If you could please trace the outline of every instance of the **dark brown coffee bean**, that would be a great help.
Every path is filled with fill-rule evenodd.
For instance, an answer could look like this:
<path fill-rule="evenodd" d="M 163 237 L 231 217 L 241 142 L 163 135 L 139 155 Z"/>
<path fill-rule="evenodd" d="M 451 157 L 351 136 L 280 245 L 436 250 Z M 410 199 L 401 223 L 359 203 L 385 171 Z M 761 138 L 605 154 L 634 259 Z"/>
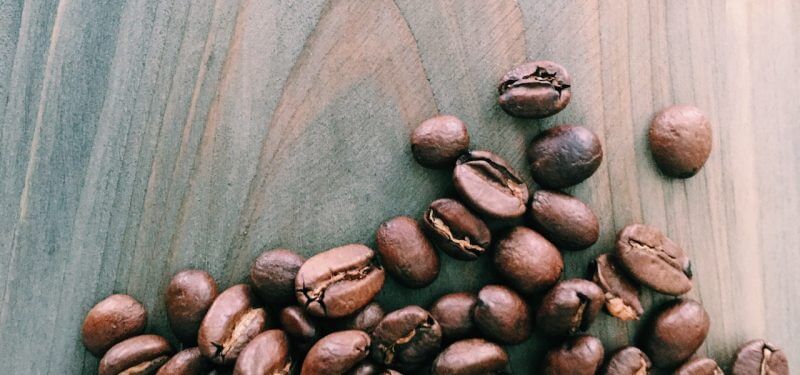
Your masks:
<path fill-rule="evenodd" d="M 187 344 L 191 345 L 196 343 L 198 330 L 202 320 L 218 293 L 216 283 L 210 274 L 201 270 L 185 270 L 174 275 L 166 290 L 165 299 L 167 317 L 172 331 L 179 340 Z"/>
<path fill-rule="evenodd" d="M 308 259 L 299 270 L 295 283 L 297 300 L 311 315 L 330 318 L 343 317 L 355 312 L 369 303 L 382 288 L 385 278 L 384 270 L 375 263 L 375 252 L 366 246 L 358 244 L 351 244 L 325 251 Z"/>
<path fill-rule="evenodd" d="M 590 265 L 590 271 L 592 275 L 592 281 L 598 285 L 603 290 L 605 299 L 605 307 L 608 313 L 613 316 L 624 321 L 633 320 L 638 320 L 644 311 L 639 298 L 639 292 L 638 285 L 633 282 L 624 272 L 619 265 L 614 255 L 610 254 L 602 254 Z"/>
<path fill-rule="evenodd" d="M 543 332 L 552 336 L 563 336 L 570 335 L 587 330 L 601 310 L 604 303 L 604 297 L 602 289 L 591 281 L 580 279 L 571 279 L 557 283 L 544 297 L 537 313 L 536 325 Z"/>
<path fill-rule="evenodd" d="M 592 210 L 585 204 L 576 198 L 558 191 L 539 190 L 534 193 L 531 203 L 530 217 L 535 229 L 559 248 L 567 250 L 580 250 L 588 248 L 598 240 L 599 234 L 599 222 Z"/>
<path fill-rule="evenodd" d="M 403 375 L 399 372 L 391 369 L 385 369 L 369 361 L 363 361 L 348 373 L 348 375 Z"/>
<path fill-rule="evenodd" d="M 675 371 L 674 375 L 724 375 L 724 373 L 713 359 L 705 358 L 695 358 L 685 363 Z"/>
<path fill-rule="evenodd" d="M 458 201 L 451 199 L 439 199 L 431 203 L 423 218 L 423 225 L 432 242 L 440 249 L 454 258 L 464 260 L 475 260 L 486 251 L 491 242 L 491 233 L 486 224 Z"/>
<path fill-rule="evenodd" d="M 286 375 L 290 374 L 292 363 L 289 351 L 289 339 L 283 330 L 273 329 L 264 332 L 253 338 L 241 352 L 236 362 L 233 375 L 260 375 L 264 374 L 275 375 Z"/>
<path fill-rule="evenodd" d="M 629 346 L 620 349 L 611 355 L 605 366 L 604 375 L 646 375 L 650 373 L 652 363 L 645 353 L 635 347 Z"/>
<path fill-rule="evenodd" d="M 264 252 L 255 259 L 250 271 L 250 278 L 255 292 L 267 306 L 281 307 L 292 303 L 296 300 L 295 293 L 295 281 L 297 273 L 304 262 L 305 258 L 290 250 L 284 249 L 275 249 Z"/>
<path fill-rule="evenodd" d="M 532 295 L 548 289 L 556 283 L 561 275 L 564 265 L 561 254 L 555 246 L 540 235 L 527 227 L 518 226 L 513 228 L 500 238 L 495 246 L 494 263 L 500 274 L 517 290 L 526 295 Z"/>
<path fill-rule="evenodd" d="M 603 363 L 604 351 L 601 341 L 595 337 L 589 336 L 580 336 L 569 339 L 559 347 L 549 351 L 546 355 L 544 363 L 544 375 L 594 375 Z"/>
<path fill-rule="evenodd" d="M 603 151 L 600 142 L 595 134 L 585 127 L 569 125 L 560 125 L 542 132 L 533 139 L 527 150 L 528 157 L 531 164 L 531 170 L 533 178 L 541 187 L 552 189 L 559 189 L 575 185 L 590 177 L 598 168 L 603 158 Z"/>
<path fill-rule="evenodd" d="M 513 116 L 528 118 L 541 118 L 553 115 L 564 109 L 570 101 L 571 95 L 571 80 L 567 71 L 559 64 L 549 61 L 535 61 L 519 65 L 507 73 L 502 79 L 498 89 L 499 93 L 498 102 L 504 111 Z"/>
<path fill-rule="evenodd" d="M 167 362 L 172 352 L 171 346 L 163 337 L 155 335 L 140 335 L 125 340 L 115 345 L 107 351 L 100 361 L 98 372 L 99 375 L 135 374 L 155 374 L 160 367 Z"/>
<path fill-rule="evenodd" d="M 664 235 L 661 231 L 654 227 L 642 224 L 630 224 L 618 233 L 616 247 L 616 255 L 622 266 L 640 283 L 661 293 L 676 296 L 686 293 L 692 288 L 691 280 L 692 274 L 690 261 L 684 250 Z"/>
<path fill-rule="evenodd" d="M 444 341 L 455 341 L 475 336 L 477 332 L 472 316 L 473 309 L 477 303 L 477 296 L 470 293 L 451 293 L 443 296 L 433 303 L 430 310 L 431 314 L 441 327 Z"/>
<path fill-rule="evenodd" d="M 702 167 L 710 155 L 712 144 L 712 132 L 709 120 L 701 110 L 693 106 L 685 105 L 676 105 L 667 108 L 658 113 L 652 121 L 648 134 L 649 146 L 655 162 L 664 174 L 672 177 L 687 178 L 696 174 Z"/>
<path fill-rule="evenodd" d="M 378 302 L 371 302 L 361 310 L 349 316 L 336 320 L 332 321 L 333 327 L 337 330 L 360 330 L 369 333 L 371 333 L 384 317 L 385 313 L 383 309 Z"/>
<path fill-rule="evenodd" d="M 412 218 L 405 216 L 398 216 L 380 225 L 376 232 L 377 249 L 383 265 L 388 273 L 397 279 L 403 285 L 414 288 L 419 288 L 429 285 L 437 278 L 440 270 L 439 256 L 423 232 L 419 224 Z"/>
<path fill-rule="evenodd" d="M 235 362 L 241 351 L 251 340 L 266 328 L 267 320 L 267 314 L 263 308 L 259 308 L 254 294 L 249 286 L 244 284 L 238 284 L 222 292 L 215 300 L 209 309 L 200 326 L 198 337 L 198 346 L 204 356 L 210 359 L 215 363 L 227 365 Z"/>
<path fill-rule="evenodd" d="M 119 342 L 143 332 L 147 322 L 147 313 L 144 306 L 132 297 L 122 294 L 114 294 L 96 304 L 87 314 L 82 326 L 82 337 L 85 347 L 96 356 L 102 356 L 106 351 Z"/>
<path fill-rule="evenodd" d="M 164 365 L 160 367 L 156 375 L 201 375 L 208 374 L 211 368 L 211 363 L 207 358 L 203 357 L 198 347 L 192 347 L 194 348 L 185 349 L 175 355 L 167 361 Z"/>
<path fill-rule="evenodd" d="M 457 117 L 446 115 L 439 115 L 424 121 L 411 133 L 411 142 L 412 152 L 415 158 L 421 165 L 432 168 L 444 168 L 451 167 L 458 157 L 467 151 L 471 142 L 465 124 Z"/>
<path fill-rule="evenodd" d="M 517 344 L 529 339 L 532 330 L 528 305 L 517 293 L 506 287 L 499 285 L 487 285 L 478 292 L 478 301 L 473 311 L 473 319 L 480 332 L 487 338 L 502 344 Z"/>
<path fill-rule="evenodd" d="M 433 318 L 429 312 L 418 306 L 411 305 L 387 314 L 372 333 L 371 357 L 377 363 L 403 371 L 412 371 L 434 356 L 440 349 L 442 333 L 439 323 Z"/>
<path fill-rule="evenodd" d="M 296 306 L 290 306 L 281 310 L 279 319 L 281 326 L 290 338 L 293 346 L 302 352 L 307 351 L 320 337 L 320 333 L 311 317 L 300 307 Z"/>
<path fill-rule="evenodd" d="M 528 187 L 525 183 L 504 159 L 488 151 L 472 151 L 459 158 L 454 169 L 453 180 L 456 189 L 464 202 L 480 213 L 496 219 L 512 219 L 520 217 L 525 213 L 529 195 Z"/>
<path fill-rule="evenodd" d="M 731 375 L 786 375 L 790 374 L 787 356 L 785 352 L 776 346 L 763 340 L 753 340 L 743 345 L 737 352 L 734 358 Z"/>
<path fill-rule="evenodd" d="M 509 357 L 502 347 L 494 343 L 478 338 L 459 341 L 452 344 L 443 350 L 434 361 L 432 368 L 432 375 L 493 375 L 510 374 L 509 363 Z"/>
<path fill-rule="evenodd" d="M 710 318 L 700 303 L 693 300 L 684 299 L 675 301 L 658 314 L 653 324 L 648 330 L 645 336 L 643 348 L 657 367 L 673 367 L 679 365 L 692 356 L 704 341 L 708 333 L 710 325 Z"/>
<path fill-rule="evenodd" d="M 354 367 L 368 355 L 370 344 L 370 336 L 362 331 L 352 330 L 332 333 L 319 340 L 311 349 L 304 360 L 302 368 L 301 375 L 338 375 L 346 373 Z"/>

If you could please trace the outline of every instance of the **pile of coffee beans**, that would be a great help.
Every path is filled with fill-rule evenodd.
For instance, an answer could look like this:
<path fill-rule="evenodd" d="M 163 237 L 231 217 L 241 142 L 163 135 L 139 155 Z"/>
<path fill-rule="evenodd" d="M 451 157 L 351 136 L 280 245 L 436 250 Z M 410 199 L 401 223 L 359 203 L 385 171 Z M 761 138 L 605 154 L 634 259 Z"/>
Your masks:
<path fill-rule="evenodd" d="M 687 252 L 656 227 L 634 222 L 620 229 L 614 250 L 596 257 L 585 278 L 561 280 L 564 268 L 561 252 L 587 249 L 599 239 L 599 220 L 590 207 L 576 198 L 557 190 L 581 183 L 597 170 L 603 158 L 603 147 L 594 132 L 578 125 L 560 125 L 539 133 L 526 151 L 537 188 L 534 192 L 504 158 L 487 150 L 469 150 L 470 138 L 464 123 L 454 116 L 438 116 L 423 122 L 411 135 L 412 154 L 425 167 L 453 169 L 452 180 L 458 195 L 433 201 L 420 219 L 398 215 L 377 227 L 375 250 L 361 244 L 348 244 L 323 251 L 307 259 L 286 248 L 266 251 L 253 261 L 248 284 L 233 285 L 220 292 L 214 279 L 203 270 L 185 270 L 174 275 L 165 292 L 166 316 L 182 350 L 177 353 L 164 337 L 144 333 L 148 315 L 143 305 L 128 295 L 112 295 L 92 307 L 85 319 L 81 333 L 86 349 L 100 358 L 99 374 L 342 374 L 386 374 L 477 375 L 510 373 L 509 356 L 502 345 L 520 344 L 530 338 L 535 326 L 553 346 L 546 354 L 540 374 L 646 375 L 654 368 L 672 369 L 675 374 L 724 374 L 714 360 L 695 356 L 710 330 L 710 317 L 700 303 L 682 296 L 692 289 L 691 263 Z M 711 126 L 700 110 L 690 106 L 673 106 L 659 113 L 652 122 L 649 137 L 653 159 L 666 176 L 686 178 L 698 172 L 711 152 Z M 549 61 L 534 61 L 515 67 L 499 84 L 499 105 L 510 115 L 529 118 L 548 117 L 564 109 L 571 99 L 571 78 L 564 67 Z M 374 299 L 381 290 L 387 274 L 409 288 L 424 288 L 439 277 L 440 252 L 454 259 L 467 262 L 489 255 L 504 285 L 485 285 L 476 293 L 466 291 L 443 295 L 428 308 L 412 305 L 387 313 Z M 637 344 L 607 353 L 600 339 L 585 334 L 602 310 L 622 321 L 639 320 L 646 311 L 638 295 L 642 286 L 676 298 L 658 310 Z M 771 343 L 756 339 L 743 345 L 732 360 L 732 375 L 789 375 L 787 354 Z M 509 223 L 493 233 L 486 221 Z"/>

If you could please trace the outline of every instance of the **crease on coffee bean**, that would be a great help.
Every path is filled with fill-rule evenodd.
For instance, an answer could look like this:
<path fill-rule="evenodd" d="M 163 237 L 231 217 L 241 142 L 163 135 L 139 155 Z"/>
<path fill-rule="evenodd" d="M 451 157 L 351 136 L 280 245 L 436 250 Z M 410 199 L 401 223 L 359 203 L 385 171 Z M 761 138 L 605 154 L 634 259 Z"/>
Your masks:
<path fill-rule="evenodd" d="M 570 84 L 565 84 L 562 80 L 558 78 L 558 72 L 551 73 L 545 67 L 537 66 L 535 71 L 518 79 L 512 79 L 504 81 L 500 86 L 500 93 L 503 93 L 511 88 L 519 87 L 534 86 L 542 84 L 547 84 L 554 88 L 558 93 L 560 98 L 563 90 L 569 88 Z"/>
<path fill-rule="evenodd" d="M 523 200 L 523 190 L 520 186 L 524 185 L 524 182 L 514 173 L 508 168 L 488 158 L 481 157 L 470 154 L 467 163 L 479 161 L 485 162 L 503 175 L 503 181 L 497 181 L 497 179 L 492 176 L 488 176 L 485 174 L 477 174 L 482 178 L 511 192 L 516 197 L 521 200 Z"/>
<path fill-rule="evenodd" d="M 311 304 L 315 302 L 319 304 L 325 314 L 327 315 L 327 311 L 324 300 L 325 292 L 332 285 L 344 281 L 353 281 L 363 279 L 378 266 L 370 263 L 360 268 L 353 270 L 347 270 L 338 272 L 334 272 L 330 278 L 321 283 L 316 287 L 312 289 L 308 288 L 305 283 L 305 280 L 302 281 L 303 287 L 297 291 L 301 292 L 306 298 L 305 306 L 306 310 Z"/>
<path fill-rule="evenodd" d="M 625 301 L 622 297 L 612 293 L 611 288 L 600 268 L 600 263 L 595 260 L 589 266 L 595 268 L 593 280 L 601 286 L 604 291 L 605 304 L 606 308 L 611 315 L 625 321 L 639 319 L 639 315 L 636 309 Z"/>
<path fill-rule="evenodd" d="M 243 340 L 250 338 L 245 336 L 243 330 L 249 328 L 251 324 L 257 320 L 262 309 L 258 308 L 254 308 L 247 311 L 238 318 L 230 335 L 225 338 L 222 343 L 210 342 L 216 349 L 213 357 L 220 357 L 224 363 L 226 357 L 234 350 L 243 348 L 247 341 Z"/>
<path fill-rule="evenodd" d="M 662 247 L 654 247 L 640 241 L 630 238 L 627 243 L 634 249 L 647 252 L 653 254 L 667 263 L 672 267 L 679 270 L 691 279 L 692 273 L 690 264 L 685 268 L 678 262 L 678 258 L 668 253 Z"/>
<path fill-rule="evenodd" d="M 774 351 L 766 342 L 762 348 L 762 360 L 760 366 L 760 375 L 766 375 L 770 373 L 769 362 Z"/>
<path fill-rule="evenodd" d="M 152 373 L 159 368 L 169 360 L 169 356 L 161 356 L 154 359 L 140 363 L 140 364 L 133 366 L 119 373 L 119 375 L 126 375 L 147 374 Z"/>
<path fill-rule="evenodd" d="M 588 316 L 585 315 L 585 310 L 590 300 L 587 296 L 579 292 L 576 293 L 580 301 L 578 308 L 575 314 L 572 318 L 571 325 L 569 331 L 570 334 L 573 334 L 579 330 L 583 330 L 587 328 L 589 324 L 587 323 Z"/>
<path fill-rule="evenodd" d="M 639 362 L 640 360 L 640 366 L 636 371 L 635 375 L 647 375 L 648 363 L 645 359 L 645 358 L 640 355 Z"/>
<path fill-rule="evenodd" d="M 435 215 L 433 209 L 429 210 L 426 218 L 433 226 L 436 231 L 447 238 L 451 243 L 455 243 L 463 251 L 468 252 L 476 256 L 481 254 L 486 251 L 483 247 L 473 244 L 468 236 L 465 236 L 464 239 L 459 239 L 454 236 L 451 229 L 442 219 Z"/>
<path fill-rule="evenodd" d="M 385 366 L 394 363 L 394 358 L 397 347 L 409 343 L 416 335 L 422 331 L 427 330 L 434 324 L 433 318 L 429 316 L 426 320 L 418 324 L 404 336 L 397 339 L 387 346 L 381 343 L 379 347 L 384 356 L 383 361 Z"/>

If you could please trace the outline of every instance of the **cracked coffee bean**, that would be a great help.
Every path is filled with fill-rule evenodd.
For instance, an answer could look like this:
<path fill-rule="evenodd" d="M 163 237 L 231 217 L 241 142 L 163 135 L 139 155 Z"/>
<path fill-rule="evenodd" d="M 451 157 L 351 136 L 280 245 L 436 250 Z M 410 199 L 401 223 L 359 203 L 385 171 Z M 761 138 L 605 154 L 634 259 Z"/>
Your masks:
<path fill-rule="evenodd" d="M 306 356 L 302 366 L 301 375 L 340 375 L 346 373 L 369 355 L 370 339 L 369 335 L 362 331 L 351 330 L 332 333 L 319 340 L 310 350 Z"/>
<path fill-rule="evenodd" d="M 552 189 L 560 189 L 575 185 L 587 179 L 597 170 L 603 159 L 603 149 L 597 136 L 590 130 L 582 126 L 566 125 L 560 125 L 541 132 L 533 139 L 527 150 L 527 154 L 531 165 L 532 176 L 536 183 L 545 188 Z"/>
<path fill-rule="evenodd" d="M 683 299 L 671 303 L 657 315 L 653 323 L 646 332 L 643 348 L 656 367 L 674 367 L 681 364 L 693 355 L 704 341 L 708 333 L 710 325 L 710 318 L 700 303 L 693 300 Z"/>
<path fill-rule="evenodd" d="M 578 199 L 566 194 L 557 191 L 539 190 L 534 193 L 530 207 L 530 216 L 534 229 L 559 248 L 567 250 L 582 250 L 588 248 L 598 240 L 599 234 L 599 222 L 592 209 Z"/>
<path fill-rule="evenodd" d="M 524 295 L 531 295 L 542 292 L 552 287 L 558 280 L 563 270 L 564 266 L 561 254 L 555 246 L 539 234 L 527 227 L 517 226 L 505 233 L 495 245 L 494 263 L 495 267 L 511 286 Z"/>
<path fill-rule="evenodd" d="M 355 312 L 369 303 L 382 288 L 385 278 L 384 270 L 375 263 L 375 252 L 366 246 L 358 244 L 350 244 L 325 251 L 315 255 L 307 260 L 299 270 L 295 281 L 296 295 L 299 303 L 313 316 L 333 318 L 346 316 Z"/>
<path fill-rule="evenodd" d="M 525 183 L 507 162 L 499 156 L 487 151 L 472 151 L 463 155 L 458 159 L 453 175 L 453 181 L 456 189 L 463 201 L 480 213 L 495 219 L 512 219 L 520 217 L 525 213 L 529 195 L 528 187 Z"/>
<path fill-rule="evenodd" d="M 98 375 L 134 374 L 154 374 L 162 365 L 166 363 L 172 353 L 172 349 L 167 340 L 160 336 L 154 335 L 140 335 L 125 340 L 115 345 L 105 353 L 99 363 Z"/>
<path fill-rule="evenodd" d="M 537 312 L 536 325 L 543 332 L 548 335 L 557 337 L 571 335 L 587 330 L 593 322 L 603 306 L 604 298 L 601 288 L 591 281 L 580 279 L 570 279 L 558 283 L 545 295 Z"/>
<path fill-rule="evenodd" d="M 544 375 L 562 375 L 566 374 L 575 375 L 595 375 L 603 362 L 604 354 L 604 350 L 600 340 L 592 336 L 579 336 L 570 339 L 562 344 L 561 346 L 551 350 L 546 354 L 544 364 Z"/>
<path fill-rule="evenodd" d="M 439 115 L 424 121 L 411 133 L 411 147 L 414 158 L 422 165 L 431 168 L 444 168 L 451 167 L 458 158 L 469 149 L 470 138 L 465 124 L 455 116 Z"/>
<path fill-rule="evenodd" d="M 197 347 L 192 347 L 194 348 L 185 349 L 172 356 L 164 365 L 160 367 L 156 375 L 203 375 L 208 373 L 211 369 L 211 362 L 206 358 L 205 358 Z"/>
<path fill-rule="evenodd" d="M 618 233 L 615 251 L 620 264 L 639 282 L 661 293 L 676 296 L 687 293 L 692 287 L 691 279 L 692 275 L 690 260 L 684 250 L 666 236 L 658 229 L 644 224 L 630 224 Z"/>
<path fill-rule="evenodd" d="M 695 358 L 685 363 L 674 372 L 674 375 L 724 375 L 724 373 L 713 359 L 705 358 Z"/>
<path fill-rule="evenodd" d="M 638 320 L 644 312 L 639 297 L 639 292 L 638 287 L 621 269 L 615 256 L 611 254 L 601 254 L 590 266 L 590 271 L 592 275 L 592 281 L 602 289 L 604 294 L 606 311 L 611 315 L 624 321 L 634 320 Z"/>
<path fill-rule="evenodd" d="M 371 333 L 384 317 L 385 316 L 385 312 L 378 302 L 371 302 L 362 309 L 355 313 L 349 316 L 332 321 L 332 325 L 335 330 L 358 330 Z"/>
<path fill-rule="evenodd" d="M 475 338 L 455 342 L 443 350 L 434 361 L 431 370 L 431 375 L 493 375 L 510 374 L 508 354 L 501 346 L 483 339 Z"/>
<path fill-rule="evenodd" d="M 122 294 L 114 294 L 97 303 L 87 314 L 83 323 L 81 332 L 84 345 L 95 356 L 101 356 L 114 345 L 120 342 L 143 332 L 147 322 L 147 312 L 142 304 L 130 296 Z"/>
<path fill-rule="evenodd" d="M 305 352 L 320 338 L 320 333 L 311 317 L 307 315 L 305 311 L 300 307 L 296 306 L 290 306 L 281 310 L 279 318 L 281 326 L 287 335 L 291 338 L 291 342 L 294 347 L 301 352 Z"/>
<path fill-rule="evenodd" d="M 498 343 L 511 345 L 521 343 L 530 337 L 532 329 L 531 325 L 529 307 L 522 297 L 512 290 L 504 286 L 498 285 L 486 285 L 478 292 L 478 301 L 473 311 L 473 318 L 476 325 L 485 337 Z"/>
<path fill-rule="evenodd" d="M 774 345 L 763 340 L 754 340 L 744 344 L 735 354 L 731 375 L 789 375 L 789 368 L 787 356 L 785 352 Z"/>
<path fill-rule="evenodd" d="M 636 347 L 629 346 L 620 349 L 613 353 L 605 366 L 603 374 L 606 375 L 646 375 L 650 373 L 652 363 L 646 354 Z"/>
<path fill-rule="evenodd" d="M 253 338 L 241 352 L 236 362 L 233 375 L 260 375 L 264 374 L 275 375 L 289 375 L 291 370 L 292 362 L 289 351 L 289 339 L 283 330 L 273 329 L 264 332 Z"/>
<path fill-rule="evenodd" d="M 663 110 L 657 114 L 651 123 L 648 135 L 649 146 L 654 159 L 659 168 L 665 175 L 678 178 L 688 178 L 695 175 L 702 167 L 710 155 L 712 146 L 712 132 L 709 120 L 701 110 L 693 106 L 685 105 L 674 105 Z"/>
<path fill-rule="evenodd" d="M 222 292 L 214 301 L 203 320 L 199 329 L 198 340 L 198 345 L 203 355 L 210 359 L 215 363 L 225 365 L 233 364 L 249 341 L 264 330 L 268 321 L 266 311 L 259 307 L 254 294 L 249 286 L 244 284 L 238 284 Z"/>
<path fill-rule="evenodd" d="M 166 290 L 165 296 L 166 314 L 172 331 L 181 342 L 190 345 L 196 344 L 198 330 L 204 316 L 218 294 L 217 285 L 212 276 L 205 271 L 199 270 L 185 270 L 174 275 Z"/>
<path fill-rule="evenodd" d="M 441 327 L 429 312 L 418 306 L 411 305 L 387 314 L 374 330 L 372 334 L 371 357 L 376 363 L 402 371 L 411 371 L 419 367 L 436 354 L 439 350 L 441 344 L 442 334 Z"/>
<path fill-rule="evenodd" d="M 412 288 L 420 288 L 431 284 L 438 276 L 440 269 L 440 263 L 438 254 L 423 232 L 419 224 L 412 218 L 405 216 L 398 216 L 380 225 L 376 232 L 376 247 L 385 270 L 402 284 Z"/>
<path fill-rule="evenodd" d="M 527 118 L 543 118 L 556 114 L 565 108 L 571 99 L 571 80 L 567 71 L 559 64 L 549 61 L 534 61 L 517 66 L 507 73 L 502 79 L 498 88 L 499 94 L 498 102 L 503 110 L 513 116 Z"/>
<path fill-rule="evenodd" d="M 423 222 L 424 227 L 431 241 L 440 249 L 454 258 L 462 260 L 475 260 L 486 251 L 491 242 L 491 233 L 486 224 L 458 201 L 444 198 L 434 201 L 424 213 Z"/>
<path fill-rule="evenodd" d="M 298 271 L 304 262 L 305 258 L 290 250 L 286 249 L 276 249 L 263 252 L 257 257 L 252 266 L 250 272 L 250 279 L 255 292 L 267 306 L 281 307 L 288 305 L 295 301 L 295 279 Z"/>
<path fill-rule="evenodd" d="M 438 321 L 442 331 L 443 341 L 450 342 L 475 336 L 477 332 L 472 316 L 473 310 L 477 303 L 477 296 L 472 293 L 456 293 L 446 294 L 433 303 L 430 310 L 432 316 Z"/>

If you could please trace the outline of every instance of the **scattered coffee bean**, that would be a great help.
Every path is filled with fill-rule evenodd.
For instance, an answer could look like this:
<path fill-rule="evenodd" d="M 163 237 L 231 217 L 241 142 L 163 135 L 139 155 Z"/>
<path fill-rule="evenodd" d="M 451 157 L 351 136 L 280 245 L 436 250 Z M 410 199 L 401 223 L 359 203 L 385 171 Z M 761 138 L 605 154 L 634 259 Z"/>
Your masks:
<path fill-rule="evenodd" d="M 424 121 L 414 130 L 411 136 L 411 142 L 412 152 L 415 158 L 421 165 L 432 168 L 444 168 L 451 167 L 458 157 L 468 150 L 470 141 L 466 126 L 461 120 L 456 117 L 447 115 L 439 115 Z"/>
<path fill-rule="evenodd" d="M 558 283 L 545 295 L 538 310 L 536 322 L 538 328 L 543 332 L 551 336 L 564 336 L 571 335 L 589 328 L 602 308 L 604 301 L 604 297 L 602 289 L 591 281 L 580 279 L 570 279 Z"/>
<path fill-rule="evenodd" d="M 646 375 L 650 373 L 652 363 L 645 353 L 636 347 L 628 346 L 620 349 L 611 355 L 605 366 L 604 375 Z"/>
<path fill-rule="evenodd" d="M 664 174 L 672 177 L 687 178 L 696 174 L 702 167 L 710 155 L 712 144 L 712 132 L 709 120 L 701 110 L 693 106 L 685 105 L 675 105 L 667 108 L 658 113 L 652 121 L 648 134 L 649 146 L 655 162 Z"/>
<path fill-rule="evenodd" d="M 590 271 L 592 275 L 592 281 L 598 285 L 604 292 L 605 303 L 605 307 L 608 313 L 613 316 L 624 321 L 633 320 L 638 320 L 645 311 L 640 303 L 638 286 L 628 277 L 620 267 L 616 258 L 613 254 L 602 254 L 590 265 Z"/>
<path fill-rule="evenodd" d="M 455 342 L 443 350 L 434 361 L 431 371 L 432 375 L 493 375 L 510 374 L 509 363 L 509 358 L 505 350 L 500 346 L 494 343 L 481 339 L 474 338 Z"/>
<path fill-rule="evenodd" d="M 705 358 L 695 358 L 685 363 L 675 371 L 674 375 L 724 375 L 724 373 L 713 359 Z"/>
<path fill-rule="evenodd" d="M 657 315 L 653 324 L 645 334 L 643 348 L 656 367 L 676 367 L 692 356 L 704 341 L 708 333 L 710 325 L 710 318 L 700 303 L 693 300 L 684 299 L 673 302 Z"/>
<path fill-rule="evenodd" d="M 172 352 L 171 346 L 163 337 L 155 335 L 141 335 L 130 338 L 118 343 L 108 350 L 99 362 L 98 375 L 137 374 L 154 374 L 161 366 L 167 362 Z"/>
<path fill-rule="evenodd" d="M 377 249 L 383 265 L 388 273 L 397 279 L 403 285 L 414 288 L 420 288 L 428 285 L 437 279 L 440 269 L 440 263 L 438 254 L 423 232 L 419 224 L 412 218 L 405 216 L 398 216 L 380 225 L 376 232 Z"/>
<path fill-rule="evenodd" d="M 305 260 L 305 258 L 290 250 L 286 249 L 275 249 L 264 252 L 255 259 L 250 271 L 250 279 L 255 292 L 267 306 L 279 307 L 287 305 L 295 301 L 295 279 L 298 272 Z"/>
<path fill-rule="evenodd" d="M 332 333 L 326 336 L 321 339 L 310 349 L 303 363 L 302 368 L 301 375 L 338 375 L 346 373 L 368 356 L 370 344 L 370 336 L 364 332 L 355 330 L 349 330 Z"/>
<path fill-rule="evenodd" d="M 486 251 L 491 242 L 491 232 L 485 223 L 477 217 L 458 201 L 451 199 L 439 199 L 431 203 L 424 215 L 423 220 L 424 227 L 432 242 L 440 249 L 454 258 L 464 260 L 475 260 Z"/>
<path fill-rule="evenodd" d="M 264 332 L 253 338 L 241 352 L 236 362 L 234 369 L 234 375 L 260 375 L 264 374 L 275 375 L 289 375 L 291 369 L 292 363 L 289 351 L 289 339 L 283 330 L 273 329 Z"/>
<path fill-rule="evenodd" d="M 531 203 L 531 219 L 534 229 L 561 249 L 570 250 L 580 250 L 588 248 L 598 240 L 599 234 L 599 221 L 591 209 L 578 199 L 566 194 L 557 191 L 539 190 L 534 193 Z"/>
<path fill-rule="evenodd" d="M 442 331 L 443 341 L 451 342 L 475 336 L 477 332 L 475 325 L 472 318 L 473 309 L 477 303 L 477 296 L 470 293 L 451 293 L 443 296 L 433 303 L 430 310 L 432 316 L 438 321 Z"/>
<path fill-rule="evenodd" d="M 754 340 L 744 344 L 735 355 L 731 375 L 789 375 L 789 368 L 787 356 L 785 352 L 776 346 L 763 340 Z"/>
<path fill-rule="evenodd" d="M 541 187 L 552 189 L 559 189 L 575 185 L 590 177 L 598 168 L 603 158 L 603 151 L 600 142 L 595 134 L 585 127 L 569 125 L 560 125 L 542 132 L 533 139 L 527 150 L 528 157 L 531 164 L 531 170 L 533 178 Z"/>
<path fill-rule="evenodd" d="M 513 116 L 528 118 L 541 118 L 553 115 L 564 109 L 570 101 L 571 95 L 571 80 L 567 71 L 559 64 L 549 61 L 534 61 L 517 66 L 507 73 L 502 79 L 498 89 L 499 93 L 498 102 L 504 111 Z"/>
<path fill-rule="evenodd" d="M 526 302 L 515 291 L 500 285 L 486 285 L 478 292 L 478 301 L 473 311 L 473 319 L 480 332 L 488 339 L 504 344 L 518 344 L 528 339 L 532 331 L 529 308 Z"/>
<path fill-rule="evenodd" d="M 371 333 L 384 317 L 385 313 L 383 309 L 378 302 L 371 302 L 362 309 L 355 313 L 349 316 L 333 321 L 333 325 L 336 330 L 360 330 L 369 333 Z"/>
<path fill-rule="evenodd" d="M 676 296 L 686 293 L 692 288 L 691 280 L 692 274 L 690 261 L 684 250 L 664 235 L 661 231 L 654 227 L 642 224 L 630 224 L 618 233 L 616 245 L 616 255 L 622 266 L 640 283 L 661 293 Z"/>
<path fill-rule="evenodd" d="M 95 356 L 101 356 L 114 345 L 126 339 L 142 333 L 147 323 L 147 313 L 144 306 L 132 297 L 122 294 L 114 294 L 97 303 L 87 314 L 82 326 L 82 339 L 85 346 Z"/>
<path fill-rule="evenodd" d="M 604 350 L 600 340 L 592 336 L 579 336 L 570 339 L 562 344 L 561 346 L 549 351 L 545 356 L 544 367 L 544 375 L 562 375 L 566 374 L 575 375 L 595 375 L 603 362 L 604 354 Z"/>
<path fill-rule="evenodd" d="M 453 181 L 456 189 L 465 202 L 480 213 L 496 219 L 512 219 L 520 217 L 525 213 L 529 195 L 528 187 L 525 183 L 504 159 L 488 151 L 471 151 L 459 158 L 453 173 Z"/>
<path fill-rule="evenodd" d="M 193 347 L 194 348 L 184 349 L 169 359 L 164 365 L 160 367 L 156 375 L 200 375 L 207 374 L 211 368 L 211 362 L 201 354 L 199 348 Z"/>
<path fill-rule="evenodd" d="M 285 332 L 291 339 L 292 345 L 301 352 L 305 352 L 320 338 L 320 333 L 311 317 L 307 315 L 305 311 L 300 307 L 296 306 L 290 306 L 281 310 L 279 320 Z"/>
<path fill-rule="evenodd" d="M 377 363 L 402 371 L 410 371 L 414 370 L 438 353 L 441 344 L 442 332 L 439 323 L 433 318 L 429 312 L 418 306 L 411 305 L 387 314 L 372 333 L 371 357 Z"/>
<path fill-rule="evenodd" d="M 548 289 L 556 283 L 561 275 L 564 265 L 561 254 L 555 246 L 539 234 L 527 227 L 517 226 L 508 231 L 495 245 L 494 264 L 501 275 L 508 281 L 510 285 L 523 294 L 528 295 L 539 293 Z"/>
<path fill-rule="evenodd" d="M 202 320 L 218 293 L 216 283 L 210 274 L 201 270 L 185 270 L 174 275 L 166 290 L 165 297 L 166 313 L 172 331 L 179 340 L 189 345 L 194 345 L 197 341 L 197 333 Z"/>
<path fill-rule="evenodd" d="M 264 330 L 267 322 L 267 314 L 263 308 L 259 308 L 254 294 L 249 286 L 244 284 L 238 284 L 222 292 L 215 300 L 209 309 L 200 326 L 198 336 L 198 345 L 202 354 L 217 364 L 233 364 L 248 342 Z"/>

